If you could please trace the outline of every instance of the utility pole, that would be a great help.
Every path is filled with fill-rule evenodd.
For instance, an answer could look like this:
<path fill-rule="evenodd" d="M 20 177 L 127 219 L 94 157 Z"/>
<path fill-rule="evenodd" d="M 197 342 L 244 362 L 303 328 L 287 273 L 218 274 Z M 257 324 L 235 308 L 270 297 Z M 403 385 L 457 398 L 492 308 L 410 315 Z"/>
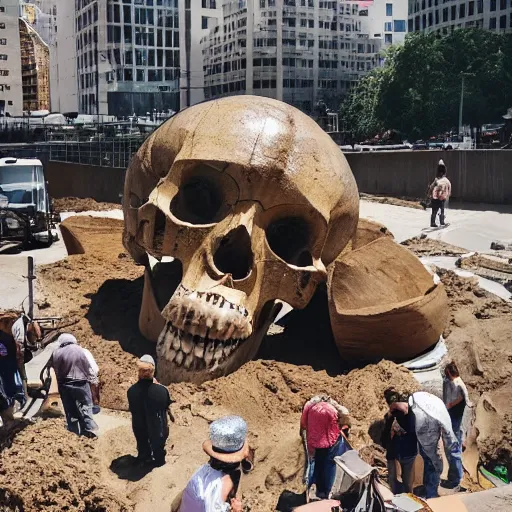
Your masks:
<path fill-rule="evenodd" d="M 459 135 L 462 133 L 463 129 L 463 124 L 462 126 L 463 120 L 463 112 L 464 92 L 464 82 L 465 78 L 464 74 L 462 74 L 461 93 L 460 101 L 459 116 Z"/>
<path fill-rule="evenodd" d="M 34 269 L 34 261 L 32 256 L 28 256 L 28 273 L 27 277 L 28 281 L 28 288 L 29 294 L 28 298 L 29 302 L 28 316 L 31 321 L 34 317 L 34 310 L 33 312 L 34 305 L 33 282 L 35 280 Z"/>

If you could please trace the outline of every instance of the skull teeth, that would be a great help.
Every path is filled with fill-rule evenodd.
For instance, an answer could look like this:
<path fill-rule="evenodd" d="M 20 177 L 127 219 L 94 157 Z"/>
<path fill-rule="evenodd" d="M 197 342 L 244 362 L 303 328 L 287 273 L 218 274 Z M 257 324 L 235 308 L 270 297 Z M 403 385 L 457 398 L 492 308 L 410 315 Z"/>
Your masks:
<path fill-rule="evenodd" d="M 202 369 L 206 368 L 211 369 L 227 360 L 237 349 L 243 341 L 239 339 L 232 339 L 225 341 L 214 340 L 198 336 L 193 336 L 189 333 L 185 333 L 168 322 L 159 339 L 159 344 L 163 346 L 160 353 L 165 354 L 164 357 L 178 366 L 182 367 L 187 370 Z"/>

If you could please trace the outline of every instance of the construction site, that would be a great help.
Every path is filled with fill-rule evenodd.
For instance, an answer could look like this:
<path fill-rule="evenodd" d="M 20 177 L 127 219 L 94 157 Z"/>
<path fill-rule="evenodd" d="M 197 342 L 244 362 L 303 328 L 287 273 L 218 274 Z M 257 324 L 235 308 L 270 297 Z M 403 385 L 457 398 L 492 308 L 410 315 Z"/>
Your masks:
<path fill-rule="evenodd" d="M 10 428 L 0 428 L 0 511 L 168 511 L 197 468 L 208 461 L 201 447 L 212 421 L 230 413 L 242 416 L 249 426 L 249 444 L 254 450 L 254 470 L 243 480 L 243 504 L 247 511 L 274 511 L 283 492 L 303 494 L 305 457 L 298 428 L 303 405 L 314 395 L 327 394 L 349 409 L 352 418 L 351 445 L 386 481 L 386 457 L 379 435 L 387 408 L 383 393 L 391 384 L 409 394 L 422 389 L 439 395 L 445 363 L 456 360 L 473 404 L 464 454 L 462 492 L 423 502 L 416 511 L 510 510 L 512 466 L 512 300 L 512 211 L 489 207 L 447 209 L 448 227 L 429 230 L 429 214 L 412 201 L 384 196 L 360 196 L 345 157 L 322 131 L 296 111 L 271 100 L 250 98 L 246 100 L 222 100 L 205 113 L 204 104 L 187 110 L 167 122 L 146 140 L 127 170 L 122 204 L 98 202 L 95 197 L 63 197 L 53 202 L 62 222 L 57 226 L 58 240 L 50 247 L 0 255 L 4 293 L 0 303 L 3 331 L 23 310 L 41 323 L 45 337 L 26 368 L 32 398 Z M 98 440 L 79 437 L 67 430 L 56 385 L 42 382 L 40 376 L 60 333 L 72 333 L 93 355 L 100 368 L 101 412 L 94 417 L 99 427 Z M 149 353 L 157 359 L 157 379 L 169 388 L 175 422 L 170 424 L 166 464 L 150 471 L 132 465 L 137 452 L 126 392 L 137 379 L 137 358 Z M 237 306 L 222 317 L 209 306 L 197 305 L 215 286 L 224 299 Z M 180 316 L 182 309 L 195 314 L 195 321 L 185 325 Z M 190 334 L 175 345 L 176 326 Z M 494 477 L 496 468 L 506 468 L 503 480 Z M 298 218 L 308 222 L 305 232 Z M 240 125 L 248 131 L 240 138 Z M 33 272 L 27 258 L 36 262 Z"/>

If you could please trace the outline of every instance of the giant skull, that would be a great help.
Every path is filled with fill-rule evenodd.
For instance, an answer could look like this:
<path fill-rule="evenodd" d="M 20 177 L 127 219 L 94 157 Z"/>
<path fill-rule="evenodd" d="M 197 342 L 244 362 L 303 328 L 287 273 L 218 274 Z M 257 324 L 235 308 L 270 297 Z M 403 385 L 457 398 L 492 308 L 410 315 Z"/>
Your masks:
<path fill-rule="evenodd" d="M 318 283 L 327 280 L 326 267 L 337 258 L 354 235 L 358 221 L 358 192 L 353 176 L 343 154 L 325 132 L 311 119 L 291 106 L 271 99 L 249 96 L 236 96 L 199 104 L 176 115 L 152 134 L 136 154 L 127 172 L 123 205 L 125 220 L 124 244 L 136 262 L 146 265 L 144 295 L 139 323 L 142 334 L 157 343 L 158 373 L 161 382 L 184 381 L 200 382 L 230 373 L 255 356 L 266 330 L 279 311 L 279 300 L 303 309 L 310 300 Z"/>

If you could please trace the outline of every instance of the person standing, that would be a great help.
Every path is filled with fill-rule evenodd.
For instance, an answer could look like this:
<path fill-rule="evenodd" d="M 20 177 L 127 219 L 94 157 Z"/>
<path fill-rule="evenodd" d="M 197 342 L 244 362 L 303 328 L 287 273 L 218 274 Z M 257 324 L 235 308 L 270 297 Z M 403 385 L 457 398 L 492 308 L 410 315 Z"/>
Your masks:
<path fill-rule="evenodd" d="M 438 227 L 436 223 L 437 214 L 439 213 L 440 223 L 441 227 L 445 225 L 445 205 L 451 194 L 451 184 L 446 175 L 447 173 L 446 166 L 443 160 L 441 159 L 438 164 L 436 178 L 430 186 L 431 206 L 432 209 L 430 227 Z"/>
<path fill-rule="evenodd" d="M 19 374 L 17 360 L 17 349 L 13 337 L 0 330 L 0 427 L 7 426 L 14 421 L 14 409 L 15 401 L 19 402 L 21 409 L 25 404 L 26 400 L 21 378 Z"/>
<path fill-rule="evenodd" d="M 416 392 L 409 396 L 399 394 L 394 388 L 388 388 L 385 392 L 385 398 L 391 402 L 390 410 L 397 410 L 405 414 L 413 413 L 415 420 L 415 428 L 419 446 L 419 450 L 424 462 L 424 469 L 423 482 L 427 499 L 438 497 L 438 489 L 443 468 L 443 463 L 439 449 L 439 442 L 442 436 L 446 456 L 450 467 L 450 471 L 457 475 L 453 480 L 458 486 L 463 476 L 462 463 L 458 441 L 452 429 L 449 414 L 442 400 L 428 392 Z M 391 397 L 395 394 L 399 395 L 396 401 Z"/>
<path fill-rule="evenodd" d="M 97 438 L 96 432 L 98 428 L 92 417 L 92 411 L 93 403 L 91 393 L 90 381 L 93 371 L 88 357 L 73 335 L 69 334 L 61 334 L 57 340 L 59 344 L 50 358 L 49 366 L 53 367 L 57 378 L 58 387 L 67 421 L 68 430 L 78 435 L 82 435 L 91 438 Z"/>
<path fill-rule="evenodd" d="M 194 473 L 183 492 L 179 508 L 179 512 L 243 512 L 242 502 L 238 497 L 242 474 L 251 471 L 253 467 L 250 450 L 247 440 L 248 427 L 244 419 L 238 416 L 225 416 L 211 423 L 209 431 L 209 439 L 203 443 L 203 450 L 210 458 L 208 463 L 202 466 Z M 176 510 L 173 505 L 172 510 Z"/>
<path fill-rule="evenodd" d="M 155 368 L 155 360 L 149 355 L 144 355 L 138 362 L 138 374 L 139 380 L 128 389 L 127 396 L 132 419 L 132 428 L 137 444 L 137 459 L 139 463 L 152 465 L 159 467 L 164 465 L 166 453 L 165 446 L 169 433 L 167 415 L 174 423 L 174 418 L 170 410 L 171 400 L 168 389 L 154 380 Z"/>
<path fill-rule="evenodd" d="M 466 386 L 462 380 L 456 364 L 452 360 L 445 368 L 445 377 L 443 383 L 443 400 L 450 416 L 452 428 L 459 444 L 459 448 L 462 452 L 463 440 L 463 436 L 462 427 L 463 419 L 466 408 L 472 406 Z M 457 487 L 457 473 L 452 471 L 448 475 L 448 483 L 453 487 Z"/>
<path fill-rule="evenodd" d="M 410 410 L 404 411 L 399 409 L 393 408 L 393 403 L 407 401 L 407 398 L 402 398 L 398 393 L 387 390 L 385 394 L 385 398 L 387 403 L 390 408 L 385 417 L 385 424 L 382 436 L 382 444 L 386 449 L 386 455 L 388 471 L 388 481 L 392 491 L 395 495 L 401 492 L 413 493 L 414 473 L 414 467 L 416 458 L 418 454 L 418 441 L 416 433 L 415 416 Z M 396 463 L 399 463 L 401 468 L 402 482 L 403 492 L 400 488 L 397 476 Z"/>
<path fill-rule="evenodd" d="M 328 498 L 334 483 L 336 471 L 335 457 L 341 455 L 351 448 L 343 431 L 348 432 L 350 425 L 349 410 L 327 396 L 320 395 L 314 397 L 305 404 L 300 421 L 300 431 L 301 437 L 305 431 L 308 453 L 310 460 L 310 471 L 308 477 L 308 488 L 316 483 L 316 494 L 318 498 Z"/>

